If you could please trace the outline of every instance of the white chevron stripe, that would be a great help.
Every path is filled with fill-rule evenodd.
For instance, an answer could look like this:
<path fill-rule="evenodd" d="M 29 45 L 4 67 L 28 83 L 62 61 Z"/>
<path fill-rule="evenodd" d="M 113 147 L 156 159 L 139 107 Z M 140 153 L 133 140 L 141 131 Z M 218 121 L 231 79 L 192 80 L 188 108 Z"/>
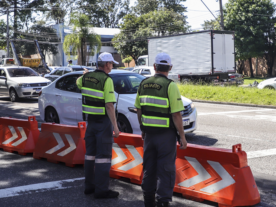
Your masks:
<path fill-rule="evenodd" d="M 185 159 L 191 164 L 193 168 L 197 171 L 198 175 L 195 176 L 178 184 L 180 186 L 189 188 L 190 187 L 206 180 L 210 178 L 211 178 L 211 176 L 205 169 L 197 160 L 196 158 L 190 157 L 185 156 Z"/>
<path fill-rule="evenodd" d="M 77 148 L 76 147 L 76 146 L 74 141 L 71 135 L 67 134 L 65 134 L 65 136 L 70 146 L 70 147 L 63 151 L 58 154 L 58 156 L 64 156 L 68 154 Z"/>
<path fill-rule="evenodd" d="M 115 165 L 127 159 L 126 155 L 124 153 L 117 143 L 113 143 L 113 147 L 112 147 L 114 151 L 115 151 L 118 156 L 119 157 L 117 157 L 113 159 L 112 158 L 111 166 Z"/>
<path fill-rule="evenodd" d="M 22 138 L 12 144 L 13 146 L 17 146 L 22 143 L 26 140 L 27 140 L 27 137 L 23 128 L 22 127 L 18 127 L 18 129 L 21 134 Z"/>
<path fill-rule="evenodd" d="M 222 180 L 211 185 L 201 189 L 201 191 L 206 192 L 212 194 L 217 192 L 235 183 L 235 181 L 231 176 L 223 167 L 219 162 L 209 161 L 207 161 L 212 167 L 219 175 L 222 179 Z"/>
<path fill-rule="evenodd" d="M 18 138 L 18 136 L 13 126 L 8 126 L 10 131 L 11 131 L 12 135 L 13 136 L 2 143 L 3 144 L 5 145 L 8 144 Z"/>
<path fill-rule="evenodd" d="M 143 162 L 143 160 L 141 156 L 137 150 L 136 150 L 134 146 L 128 145 L 126 145 L 126 146 L 134 158 L 134 159 L 136 159 L 131 162 L 127 164 L 122 166 L 119 168 L 118 169 L 123 171 L 127 171 L 139 165 Z"/>
<path fill-rule="evenodd" d="M 52 154 L 65 146 L 64 141 L 63 143 L 62 139 L 58 133 L 53 133 L 54 136 L 58 144 L 58 145 L 47 151 L 45 152 L 48 154 Z"/>

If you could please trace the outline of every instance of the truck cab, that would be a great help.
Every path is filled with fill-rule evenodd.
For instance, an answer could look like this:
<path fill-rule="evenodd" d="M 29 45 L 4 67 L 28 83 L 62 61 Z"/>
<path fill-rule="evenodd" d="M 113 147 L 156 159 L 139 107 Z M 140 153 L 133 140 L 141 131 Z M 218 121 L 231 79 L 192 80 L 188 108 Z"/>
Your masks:
<path fill-rule="evenodd" d="M 149 66 L 148 63 L 149 65 L 148 56 L 149 55 L 143 55 L 145 56 L 141 56 L 137 59 L 137 63 L 135 67 L 136 68 L 137 68 L 141 66 Z"/>
<path fill-rule="evenodd" d="M 7 66 L 18 65 L 16 64 L 15 63 L 15 62 L 13 58 L 3 58 L 1 62 L 0 61 L 0 66 Z"/>

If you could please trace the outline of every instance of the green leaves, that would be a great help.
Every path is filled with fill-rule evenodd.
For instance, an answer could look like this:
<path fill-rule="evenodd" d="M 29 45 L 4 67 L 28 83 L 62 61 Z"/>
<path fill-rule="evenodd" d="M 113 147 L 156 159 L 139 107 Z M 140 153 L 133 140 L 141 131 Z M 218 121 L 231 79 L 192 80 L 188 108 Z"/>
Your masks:
<path fill-rule="evenodd" d="M 101 37 L 93 32 L 92 27 L 89 22 L 89 17 L 84 14 L 78 13 L 76 12 L 71 15 L 70 23 L 72 27 L 73 25 L 73 30 L 72 34 L 70 34 L 66 35 L 64 40 L 63 47 L 64 50 L 66 55 L 70 57 L 72 55 L 79 54 L 79 53 L 84 55 L 80 57 L 80 63 L 78 63 L 84 65 L 84 57 L 88 57 L 89 55 L 94 56 L 95 52 L 99 52 L 101 48 Z M 87 47 L 89 47 L 88 53 L 87 51 Z"/>
<path fill-rule="evenodd" d="M 139 16 L 134 15 L 136 14 L 130 14 L 126 15 L 123 19 L 123 23 L 120 25 L 121 31 L 119 34 L 114 37 L 112 41 L 115 49 L 124 57 L 131 56 L 135 60 L 142 55 L 146 55 L 148 52 L 147 45 L 148 47 L 148 37 L 169 35 L 183 33 L 187 31 L 189 27 L 187 25 L 186 18 L 179 14 L 171 10 L 170 10 L 164 8 L 159 10 L 150 12 L 146 14 Z"/>

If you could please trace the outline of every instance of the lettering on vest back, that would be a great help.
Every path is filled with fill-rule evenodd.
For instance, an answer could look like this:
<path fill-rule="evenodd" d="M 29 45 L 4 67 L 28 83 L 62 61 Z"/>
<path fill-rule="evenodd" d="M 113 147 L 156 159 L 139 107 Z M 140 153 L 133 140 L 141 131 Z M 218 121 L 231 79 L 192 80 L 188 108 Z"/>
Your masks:
<path fill-rule="evenodd" d="M 96 84 L 98 84 L 100 81 L 98 79 L 91 77 L 86 77 L 85 80 L 86 81 L 92 82 Z"/>
<path fill-rule="evenodd" d="M 143 89 L 152 89 L 161 90 L 162 86 L 156 83 L 145 83 L 147 84 L 143 84 Z"/>

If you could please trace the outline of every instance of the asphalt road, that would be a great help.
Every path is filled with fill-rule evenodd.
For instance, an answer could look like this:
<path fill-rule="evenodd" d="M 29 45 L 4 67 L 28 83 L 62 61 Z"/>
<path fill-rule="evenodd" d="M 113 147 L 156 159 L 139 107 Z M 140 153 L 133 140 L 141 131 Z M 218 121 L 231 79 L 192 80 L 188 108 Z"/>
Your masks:
<path fill-rule="evenodd" d="M 83 193 L 83 167 L 79 166 L 72 168 L 67 167 L 63 164 L 56 164 L 50 163 L 45 160 L 34 160 L 31 155 L 21 156 L 14 153 L 10 153 L 0 150 L 0 207 L 13 206 L 90 206 L 132 206 L 143 207 L 143 201 L 141 187 L 124 180 L 111 179 L 110 188 L 119 191 L 120 195 L 119 199 L 107 200 L 96 200 L 91 196 L 85 196 Z M 261 207 L 276 206 L 276 144 L 275 140 L 276 124 L 276 109 L 268 109 L 261 108 L 199 103 L 195 103 L 198 111 L 198 129 L 192 134 L 186 134 L 187 141 L 191 143 L 206 146 L 231 149 L 232 145 L 241 143 L 243 149 L 248 153 L 248 161 L 259 189 L 261 196 L 261 203 L 255 206 Z M 0 116 L 9 116 L 17 118 L 25 118 L 31 115 L 36 116 L 39 123 L 43 122 L 39 117 L 37 99 L 25 99 L 18 103 L 13 103 L 9 102 L 8 98 L 0 97 Z M 216 206 L 216 203 L 207 202 L 201 203 L 184 199 L 178 194 L 174 194 L 172 206 Z M 10 190 L 18 192 L 17 194 L 9 194 Z"/>

